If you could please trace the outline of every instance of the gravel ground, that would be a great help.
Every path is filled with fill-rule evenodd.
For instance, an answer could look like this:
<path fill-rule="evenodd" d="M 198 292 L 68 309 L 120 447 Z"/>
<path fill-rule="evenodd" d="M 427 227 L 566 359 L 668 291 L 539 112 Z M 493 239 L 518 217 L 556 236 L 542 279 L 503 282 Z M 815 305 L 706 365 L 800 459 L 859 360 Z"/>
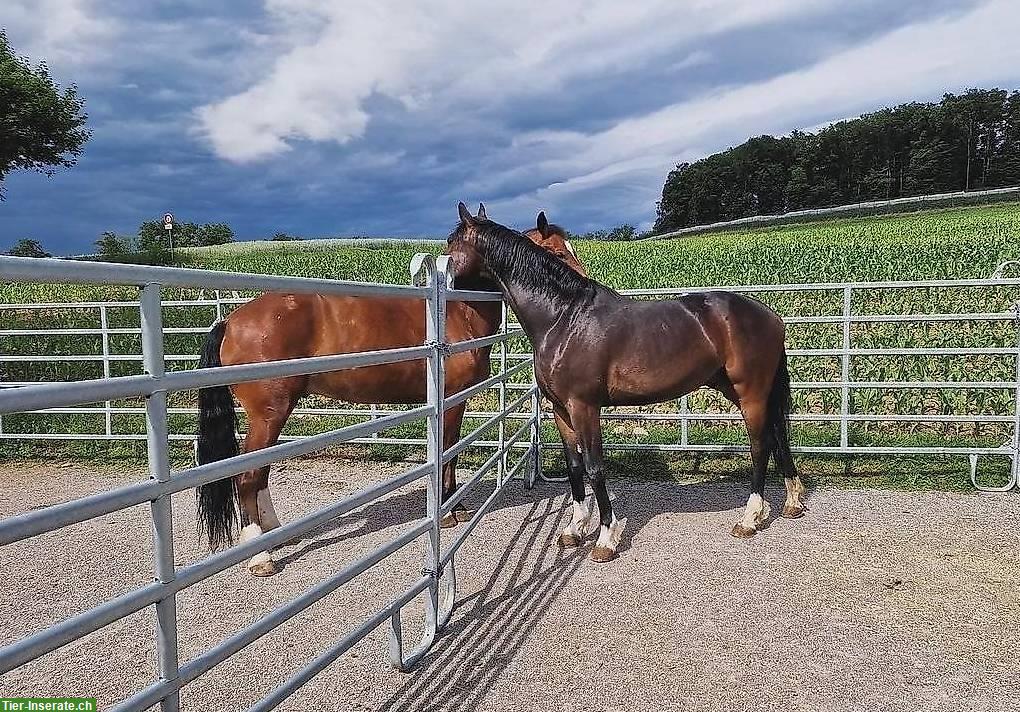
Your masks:
<path fill-rule="evenodd" d="M 682 484 L 617 480 L 612 483 L 618 508 L 629 520 L 619 558 L 608 565 L 593 564 L 581 552 L 562 552 L 554 542 L 569 513 L 562 487 L 546 485 L 527 493 L 515 482 L 458 555 L 459 599 L 452 621 L 425 661 L 410 675 L 388 669 L 385 625 L 282 705 L 285 710 L 760 710 L 1008 710 L 1020 705 L 1016 642 L 1020 634 L 1020 500 L 1017 496 L 820 489 L 810 492 L 808 517 L 797 521 L 778 520 L 752 540 L 734 540 L 728 533 L 747 497 L 741 483 Z M 148 507 L 139 507 L 8 547 L 0 554 L 0 639 L 6 643 L 147 582 L 152 574 Z M 183 592 L 178 599 L 181 659 L 187 660 L 394 535 L 422 509 L 423 491 L 411 486 L 276 552 L 284 570 L 269 579 L 253 579 L 239 566 Z M 183 689 L 182 702 L 187 710 L 243 710 L 420 575 L 420 549 L 412 545 Z M 150 608 L 0 678 L 0 695 L 95 695 L 106 706 L 150 682 L 154 673 L 153 614 Z M 65 465 L 9 465 L 0 483 L 0 517 L 114 486 L 145 474 Z M 311 460 L 287 463 L 272 476 L 279 511 L 285 522 L 396 470 L 397 465 Z M 195 537 L 193 494 L 174 496 L 176 560 L 182 566 L 203 556 Z M 782 484 L 769 482 L 774 512 L 782 502 Z M 408 608 L 406 640 L 413 641 L 415 612 Z"/>

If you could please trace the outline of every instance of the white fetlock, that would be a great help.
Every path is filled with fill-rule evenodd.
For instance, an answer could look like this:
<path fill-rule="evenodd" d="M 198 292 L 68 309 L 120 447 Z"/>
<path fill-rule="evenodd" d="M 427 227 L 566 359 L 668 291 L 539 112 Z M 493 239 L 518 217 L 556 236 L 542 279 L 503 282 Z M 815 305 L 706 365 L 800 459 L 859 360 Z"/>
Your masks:
<path fill-rule="evenodd" d="M 581 503 L 574 502 L 574 522 L 583 536 L 586 537 L 594 533 L 599 527 L 599 522 L 595 510 L 593 497 L 588 497 Z"/>
<path fill-rule="evenodd" d="M 564 537 L 571 537 L 578 540 L 583 539 L 595 531 L 596 527 L 592 525 L 595 519 L 594 512 L 593 498 L 589 497 L 580 502 L 576 501 L 573 502 L 573 510 L 571 523 L 564 529 L 562 533 Z"/>
<path fill-rule="evenodd" d="M 273 563 L 272 556 L 267 552 L 260 552 L 248 560 L 247 566 L 250 569 L 256 568 L 264 564 L 269 564 Z"/>
<path fill-rule="evenodd" d="M 617 519 L 614 512 L 609 527 L 602 526 L 597 542 L 590 555 L 591 560 L 598 562 L 607 562 L 613 559 L 619 546 L 626 523 L 626 519 Z"/>
<path fill-rule="evenodd" d="M 597 527 L 597 521 L 595 517 L 593 498 L 589 497 L 579 502 L 574 500 L 571 523 L 560 534 L 560 545 L 567 547 L 575 547 L 580 545 L 584 539 L 594 532 Z"/>
<path fill-rule="evenodd" d="M 596 546 L 607 548 L 615 552 L 619 545 L 622 538 L 622 534 L 627 521 L 626 519 L 618 519 L 614 513 L 609 527 L 600 527 L 601 531 Z"/>
<path fill-rule="evenodd" d="M 755 493 L 750 495 L 744 514 L 739 526 L 748 531 L 755 531 L 761 529 L 768 519 L 771 512 L 771 508 L 768 502 L 759 495 Z"/>
<path fill-rule="evenodd" d="M 795 518 L 803 515 L 806 508 L 801 498 L 805 491 L 805 488 L 799 476 L 785 479 L 786 490 L 787 494 L 782 513 L 784 517 Z"/>
<path fill-rule="evenodd" d="M 275 510 L 271 495 L 268 489 L 259 490 L 256 494 L 256 500 L 263 531 L 269 531 L 279 527 L 281 523 Z"/>
<path fill-rule="evenodd" d="M 252 575 L 259 576 L 269 576 L 276 572 L 277 568 L 269 552 L 263 551 L 258 553 L 248 560 L 246 565 L 248 570 Z M 257 524 L 252 523 L 242 528 L 239 541 L 242 544 L 261 536 L 263 532 L 261 527 Z"/>

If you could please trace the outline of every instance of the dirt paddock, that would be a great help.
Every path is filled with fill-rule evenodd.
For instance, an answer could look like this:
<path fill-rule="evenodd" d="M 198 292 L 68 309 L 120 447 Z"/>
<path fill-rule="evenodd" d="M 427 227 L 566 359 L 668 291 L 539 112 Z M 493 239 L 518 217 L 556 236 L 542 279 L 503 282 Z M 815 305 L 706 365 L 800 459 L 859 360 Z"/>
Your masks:
<path fill-rule="evenodd" d="M 458 555 L 459 599 L 451 623 L 423 663 L 409 675 L 388 668 L 386 626 L 377 630 L 280 707 L 287 710 L 722 710 L 967 710 L 996 712 L 1020 706 L 1017 648 L 1020 628 L 1020 498 L 1013 494 L 988 495 L 823 489 L 810 491 L 808 517 L 793 521 L 779 519 L 752 540 L 736 540 L 728 534 L 747 498 L 740 482 L 683 484 L 617 479 L 610 482 L 619 511 L 629 519 L 620 556 L 608 565 L 591 563 L 582 551 L 560 551 L 555 541 L 569 514 L 563 486 L 541 485 L 528 492 L 514 482 Z M 138 507 L 0 549 L 0 637 L 5 644 L 152 580 L 148 507 Z M 275 552 L 284 569 L 271 579 L 254 579 L 237 566 L 178 595 L 181 661 L 191 658 L 393 536 L 424 510 L 421 487 L 407 487 Z M 420 546 L 411 545 L 183 689 L 182 706 L 189 710 L 238 710 L 253 703 L 421 575 Z M 154 679 L 153 609 L 147 609 L 0 678 L 0 696 L 97 696 L 102 710 Z M 8 465 L 0 479 L 0 515 L 5 516 L 144 477 L 144 473 L 61 465 Z M 273 475 L 273 492 L 286 522 L 399 468 L 362 462 L 310 460 L 287 463 Z M 174 496 L 177 565 L 192 563 L 204 554 L 195 537 L 193 494 Z M 770 481 L 767 493 L 776 512 L 782 502 L 782 483 Z M 468 500 L 480 503 L 484 489 Z"/>

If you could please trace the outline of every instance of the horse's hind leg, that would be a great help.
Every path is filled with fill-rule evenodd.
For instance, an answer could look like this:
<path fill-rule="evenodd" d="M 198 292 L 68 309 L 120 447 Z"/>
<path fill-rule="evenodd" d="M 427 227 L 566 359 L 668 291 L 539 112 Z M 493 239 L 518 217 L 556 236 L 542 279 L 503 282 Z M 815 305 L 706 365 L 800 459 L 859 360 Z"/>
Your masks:
<path fill-rule="evenodd" d="M 577 434 L 560 414 L 555 413 L 555 422 L 561 436 L 573 503 L 571 523 L 564 529 L 559 538 L 559 546 L 566 548 L 578 547 L 590 533 L 594 508 L 592 499 L 585 496 L 584 465 Z"/>
<path fill-rule="evenodd" d="M 706 384 L 717 390 L 741 409 L 750 440 L 752 461 L 752 473 L 751 494 L 742 519 L 733 527 L 732 534 L 740 538 L 748 538 L 754 535 L 766 521 L 770 513 L 770 507 L 764 499 L 764 483 L 768 465 L 769 451 L 768 415 L 767 404 L 758 394 L 745 387 L 738 390 L 723 369 Z M 739 391 L 744 391 L 743 399 Z"/>
<path fill-rule="evenodd" d="M 767 399 L 757 394 L 742 393 L 739 384 L 736 391 L 740 397 L 740 407 L 749 436 L 752 462 L 751 492 L 742 518 L 732 529 L 732 535 L 739 538 L 749 538 L 755 535 L 766 523 L 770 514 L 770 506 L 764 498 L 764 486 L 770 453 L 766 428 L 768 418 Z"/>
<path fill-rule="evenodd" d="M 280 521 L 274 507 L 268 484 L 270 465 L 244 472 L 237 476 L 236 483 L 242 528 L 240 538 L 241 544 L 280 526 Z M 249 416 L 249 425 L 244 447 L 245 453 L 275 445 L 297 400 L 284 393 L 273 399 L 273 404 L 259 401 L 257 409 L 250 400 L 246 402 L 238 395 Z M 252 575 L 261 577 L 274 575 L 279 570 L 268 550 L 254 555 L 247 563 L 247 568 Z"/>

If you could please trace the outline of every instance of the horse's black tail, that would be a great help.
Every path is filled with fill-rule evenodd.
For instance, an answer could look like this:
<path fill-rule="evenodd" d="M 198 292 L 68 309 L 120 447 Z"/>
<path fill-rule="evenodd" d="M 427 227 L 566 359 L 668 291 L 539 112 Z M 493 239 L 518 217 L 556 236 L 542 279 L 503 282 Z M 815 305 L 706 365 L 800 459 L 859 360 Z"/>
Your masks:
<path fill-rule="evenodd" d="M 790 433 L 789 428 L 792 399 L 789 374 L 785 349 L 775 374 L 767 405 L 768 409 L 766 431 L 771 440 L 771 452 L 777 467 L 784 477 L 793 477 L 798 474 L 790 449 Z"/>
<path fill-rule="evenodd" d="M 227 385 L 198 389 L 199 417 L 197 448 L 197 460 L 200 465 L 225 459 L 239 454 L 239 447 L 236 436 L 237 420 L 232 395 Z M 216 550 L 225 545 L 232 545 L 234 538 L 234 528 L 237 522 L 237 494 L 233 476 L 204 484 L 197 488 L 198 520 L 200 529 L 204 531 L 211 549 Z M 211 328 L 200 353 L 198 368 L 221 366 L 220 349 L 226 329 L 226 321 L 220 321 Z"/>

